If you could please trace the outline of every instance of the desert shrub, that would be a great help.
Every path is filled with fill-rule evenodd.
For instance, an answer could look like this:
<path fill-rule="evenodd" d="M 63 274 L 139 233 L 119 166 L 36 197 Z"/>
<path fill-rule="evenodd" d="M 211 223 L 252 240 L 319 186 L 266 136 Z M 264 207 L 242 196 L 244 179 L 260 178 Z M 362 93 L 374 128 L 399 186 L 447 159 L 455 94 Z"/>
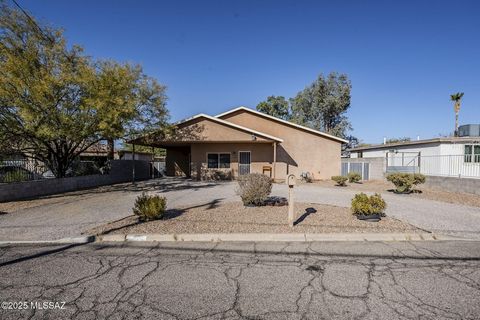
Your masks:
<path fill-rule="evenodd" d="M 267 199 L 271 192 L 272 186 L 272 180 L 267 176 L 262 174 L 256 173 L 253 173 L 245 175 L 239 177 L 238 182 L 237 194 L 240 196 L 244 205 L 263 205 L 264 201 Z"/>
<path fill-rule="evenodd" d="M 421 174 L 399 173 L 392 173 L 387 176 L 387 180 L 393 183 L 396 187 L 395 192 L 400 193 L 410 193 L 415 185 L 421 184 L 425 182 L 425 176 Z"/>
<path fill-rule="evenodd" d="M 354 215 L 367 215 L 382 214 L 386 208 L 386 203 L 379 194 L 374 194 L 376 195 L 369 196 L 364 193 L 360 193 L 355 195 L 351 202 L 351 210 Z"/>
<path fill-rule="evenodd" d="M 362 177 L 361 177 L 360 173 L 356 172 L 349 172 L 347 176 L 350 183 L 356 183 L 360 181 Z"/>
<path fill-rule="evenodd" d="M 228 180 L 232 180 L 233 176 L 232 171 L 229 169 L 216 170 L 210 169 L 202 169 L 201 174 L 201 180 L 208 181 L 217 181 Z"/>
<path fill-rule="evenodd" d="M 147 195 L 146 193 L 142 193 L 135 201 L 133 211 L 135 215 L 139 216 L 140 220 L 145 221 L 153 220 L 162 218 L 165 212 L 166 206 L 166 198 L 156 195 Z"/>
<path fill-rule="evenodd" d="M 425 175 L 421 174 L 414 174 L 414 185 L 417 185 L 425 183 L 426 179 Z"/>
<path fill-rule="evenodd" d="M 348 177 L 344 176 L 332 176 L 331 179 L 336 182 L 338 186 L 346 186 L 346 182 L 348 179 Z"/>

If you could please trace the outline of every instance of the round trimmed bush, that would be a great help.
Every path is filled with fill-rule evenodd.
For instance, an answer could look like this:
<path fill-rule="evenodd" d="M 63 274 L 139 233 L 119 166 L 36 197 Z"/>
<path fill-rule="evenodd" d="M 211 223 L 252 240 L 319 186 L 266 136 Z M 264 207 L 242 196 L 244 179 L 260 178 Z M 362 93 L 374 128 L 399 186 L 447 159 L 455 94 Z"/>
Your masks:
<path fill-rule="evenodd" d="M 425 176 L 421 174 L 399 173 L 392 173 L 386 176 L 388 181 L 392 182 L 396 187 L 395 192 L 398 193 L 411 193 L 414 186 L 421 184 L 425 182 Z"/>
<path fill-rule="evenodd" d="M 369 196 L 364 193 L 360 193 L 355 195 L 351 202 L 351 210 L 354 215 L 372 215 L 379 214 L 383 215 L 383 213 L 386 208 L 386 203 L 381 196 L 381 195 L 376 193 L 375 195 Z"/>

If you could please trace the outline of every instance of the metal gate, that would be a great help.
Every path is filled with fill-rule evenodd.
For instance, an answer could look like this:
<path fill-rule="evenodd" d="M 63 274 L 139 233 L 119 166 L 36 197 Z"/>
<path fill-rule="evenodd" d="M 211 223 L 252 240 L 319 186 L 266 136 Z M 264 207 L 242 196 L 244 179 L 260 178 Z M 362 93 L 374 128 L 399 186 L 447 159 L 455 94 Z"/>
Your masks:
<path fill-rule="evenodd" d="M 251 155 L 250 151 L 240 151 L 239 154 L 239 175 L 243 175 L 251 173 L 250 172 L 251 159 Z"/>
<path fill-rule="evenodd" d="M 420 173 L 420 152 L 386 152 L 386 173 L 400 172 L 403 173 Z"/>

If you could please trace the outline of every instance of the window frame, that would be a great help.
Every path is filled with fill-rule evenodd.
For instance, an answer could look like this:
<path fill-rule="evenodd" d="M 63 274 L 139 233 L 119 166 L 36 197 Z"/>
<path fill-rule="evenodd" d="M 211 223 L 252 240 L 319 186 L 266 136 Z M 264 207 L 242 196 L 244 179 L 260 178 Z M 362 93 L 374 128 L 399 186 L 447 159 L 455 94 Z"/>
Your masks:
<path fill-rule="evenodd" d="M 464 147 L 464 163 L 480 164 L 480 144 L 465 144 Z M 468 154 L 467 152 L 467 148 L 470 148 L 470 152 Z"/>
<path fill-rule="evenodd" d="M 230 169 L 231 167 L 231 152 L 207 152 L 206 155 L 207 169 L 211 169 L 215 170 L 222 169 Z M 217 162 L 217 166 L 215 167 L 210 167 L 209 158 L 210 155 L 216 155 Z M 228 155 L 228 166 L 222 167 L 221 160 L 220 162 L 221 156 L 222 155 Z"/>

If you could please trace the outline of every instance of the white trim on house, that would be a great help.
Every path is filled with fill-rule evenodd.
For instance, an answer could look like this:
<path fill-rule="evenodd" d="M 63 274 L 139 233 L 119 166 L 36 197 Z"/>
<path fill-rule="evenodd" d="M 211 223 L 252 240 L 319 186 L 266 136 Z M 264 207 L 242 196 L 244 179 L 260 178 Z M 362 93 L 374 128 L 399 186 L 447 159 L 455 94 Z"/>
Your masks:
<path fill-rule="evenodd" d="M 214 117 L 202 113 L 196 115 L 192 117 L 181 120 L 178 122 L 174 123 L 174 125 L 178 125 L 194 120 L 198 118 L 204 118 L 235 128 L 240 130 L 249 132 L 255 135 L 279 142 L 283 142 L 283 139 L 263 133 L 249 128 L 245 127 Z"/>
<path fill-rule="evenodd" d="M 322 136 L 335 140 L 339 141 L 343 143 L 348 143 L 348 140 L 343 139 L 323 132 L 316 130 L 300 125 L 281 119 L 275 117 L 255 110 L 242 106 L 237 108 L 236 108 L 217 115 L 215 117 L 219 118 L 221 117 L 241 110 L 253 113 L 266 118 L 285 124 L 291 126 Z"/>

